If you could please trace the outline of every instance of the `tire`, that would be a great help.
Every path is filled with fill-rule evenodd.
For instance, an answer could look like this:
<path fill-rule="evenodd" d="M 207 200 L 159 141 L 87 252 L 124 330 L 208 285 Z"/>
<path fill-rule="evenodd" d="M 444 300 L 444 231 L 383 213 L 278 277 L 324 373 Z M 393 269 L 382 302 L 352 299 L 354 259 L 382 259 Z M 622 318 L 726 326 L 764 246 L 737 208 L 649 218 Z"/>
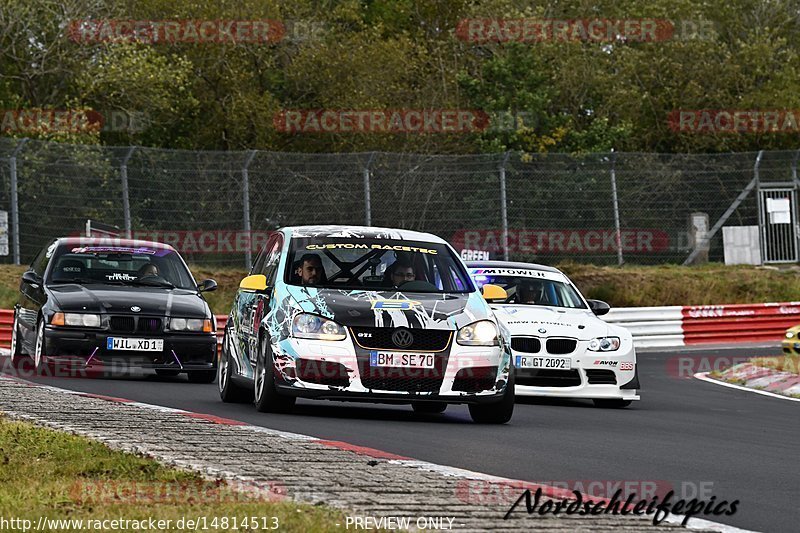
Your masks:
<path fill-rule="evenodd" d="M 595 407 L 602 408 L 614 408 L 619 409 L 628 407 L 632 402 L 631 400 L 611 399 L 593 399 Z"/>
<path fill-rule="evenodd" d="M 222 349 L 217 370 L 217 376 L 218 388 L 221 400 L 226 403 L 248 403 L 253 402 L 254 397 L 252 388 L 244 388 L 237 385 L 233 380 L 234 371 L 230 356 L 227 349 L 227 329 L 226 331 L 226 338 L 223 338 Z"/>
<path fill-rule="evenodd" d="M 216 368 L 212 370 L 192 371 L 187 372 L 188 381 L 191 383 L 200 384 L 208 384 L 213 383 L 217 376 Z"/>
<path fill-rule="evenodd" d="M 46 352 L 46 339 L 44 334 L 45 328 L 45 322 L 43 317 L 39 319 L 39 320 L 36 332 L 36 343 L 33 358 L 35 374 L 40 374 L 45 371 L 47 366 L 44 355 Z"/>
<path fill-rule="evenodd" d="M 254 379 L 254 403 L 256 408 L 259 412 L 278 413 L 289 414 L 295 405 L 296 397 L 280 395 L 275 386 L 274 373 L 274 363 L 270 346 L 267 338 L 262 338 L 259 344 L 259 350 Z"/>
<path fill-rule="evenodd" d="M 412 402 L 412 407 L 415 413 L 424 414 L 437 414 L 442 413 L 446 410 L 448 405 L 444 402 Z"/>
<path fill-rule="evenodd" d="M 512 365 L 509 372 L 509 376 L 505 391 L 502 397 L 499 401 L 487 404 L 482 404 L 478 405 L 474 404 L 469 404 L 469 410 L 471 417 L 475 423 L 486 424 L 506 424 L 512 417 L 514 408 L 515 390 L 515 383 L 514 370 Z"/>
<path fill-rule="evenodd" d="M 19 335 L 18 311 L 15 309 L 12 329 L 11 348 L 10 350 L 12 367 L 18 369 L 22 367 L 24 361 L 27 357 L 22 351 L 22 344 Z"/>
<path fill-rule="evenodd" d="M 156 373 L 158 376 L 165 377 L 174 377 L 179 375 L 180 374 L 180 370 L 163 369 L 156 369 Z"/>

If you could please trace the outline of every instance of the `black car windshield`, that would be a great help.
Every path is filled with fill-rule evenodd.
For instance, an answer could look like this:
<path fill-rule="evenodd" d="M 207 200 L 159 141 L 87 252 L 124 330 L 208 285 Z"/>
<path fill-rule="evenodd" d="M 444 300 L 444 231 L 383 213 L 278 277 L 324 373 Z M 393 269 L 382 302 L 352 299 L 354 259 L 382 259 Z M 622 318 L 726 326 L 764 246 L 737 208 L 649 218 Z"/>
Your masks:
<path fill-rule="evenodd" d="M 408 292 L 441 293 L 467 293 L 475 290 L 461 262 L 446 245 L 437 243 L 371 238 L 294 238 L 291 242 L 291 248 L 285 278 L 287 284 L 350 290 L 402 290 Z"/>
<path fill-rule="evenodd" d="M 193 278 L 176 251 L 166 248 L 142 246 L 133 247 L 125 246 L 88 245 L 84 246 L 60 245 L 55 252 L 47 282 L 56 284 L 63 283 L 125 285 L 135 285 L 153 287 L 195 289 Z"/>
<path fill-rule="evenodd" d="M 496 285 L 506 290 L 508 296 L 506 303 L 581 309 L 588 308 L 577 291 L 561 273 L 536 270 L 480 268 L 469 268 L 470 274 L 476 284 L 480 288 L 487 284 Z"/>

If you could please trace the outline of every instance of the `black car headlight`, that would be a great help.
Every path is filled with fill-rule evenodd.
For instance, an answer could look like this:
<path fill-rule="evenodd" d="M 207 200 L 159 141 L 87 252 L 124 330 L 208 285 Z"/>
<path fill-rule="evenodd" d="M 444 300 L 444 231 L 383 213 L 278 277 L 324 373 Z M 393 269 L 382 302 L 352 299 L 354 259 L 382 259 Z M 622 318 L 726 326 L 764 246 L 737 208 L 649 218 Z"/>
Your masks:
<path fill-rule="evenodd" d="M 292 321 L 292 336 L 296 338 L 320 340 L 330 340 L 337 341 L 346 339 L 346 333 L 344 327 L 334 321 L 317 315 L 306 313 L 301 313 L 296 315 Z"/>
<path fill-rule="evenodd" d="M 472 346 L 499 346 L 499 340 L 497 327 L 494 323 L 488 320 L 481 320 L 463 327 L 459 330 L 456 339 L 457 343 L 461 345 Z"/>
<path fill-rule="evenodd" d="M 99 328 L 101 325 L 101 317 L 99 314 L 85 313 L 71 313 L 55 312 L 51 319 L 50 324 L 56 326 L 65 326 L 80 327 Z"/>
<path fill-rule="evenodd" d="M 214 331 L 214 326 L 211 319 L 189 318 L 171 318 L 169 322 L 169 331 L 203 332 L 209 333 Z"/>
<path fill-rule="evenodd" d="M 603 337 L 597 338 L 589 342 L 588 349 L 589 351 L 606 352 L 615 351 L 619 349 L 621 342 L 619 337 Z"/>

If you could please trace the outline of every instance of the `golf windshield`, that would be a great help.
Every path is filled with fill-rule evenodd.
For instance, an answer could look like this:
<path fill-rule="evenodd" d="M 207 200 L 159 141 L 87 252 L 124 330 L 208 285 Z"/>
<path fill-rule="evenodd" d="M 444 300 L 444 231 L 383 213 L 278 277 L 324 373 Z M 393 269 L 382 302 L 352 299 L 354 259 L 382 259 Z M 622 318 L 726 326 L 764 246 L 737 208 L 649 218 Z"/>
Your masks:
<path fill-rule="evenodd" d="M 487 284 L 496 285 L 503 288 L 507 293 L 506 303 L 581 309 L 587 309 L 586 305 L 577 291 L 562 274 L 533 270 L 517 270 L 517 275 L 512 274 L 511 269 L 470 269 L 470 273 L 477 286 L 481 288 Z"/>
<path fill-rule="evenodd" d="M 117 285 L 121 284 L 173 288 L 195 289 L 195 285 L 192 277 L 179 255 L 173 250 L 167 248 L 111 246 L 84 246 L 62 245 L 55 251 L 52 268 L 49 275 L 48 283 L 108 284 Z"/>
<path fill-rule="evenodd" d="M 294 238 L 292 242 L 285 280 L 288 284 L 350 290 L 400 290 L 408 292 L 441 293 L 465 293 L 475 291 L 474 286 L 458 258 L 444 244 L 399 240 L 359 238 Z"/>

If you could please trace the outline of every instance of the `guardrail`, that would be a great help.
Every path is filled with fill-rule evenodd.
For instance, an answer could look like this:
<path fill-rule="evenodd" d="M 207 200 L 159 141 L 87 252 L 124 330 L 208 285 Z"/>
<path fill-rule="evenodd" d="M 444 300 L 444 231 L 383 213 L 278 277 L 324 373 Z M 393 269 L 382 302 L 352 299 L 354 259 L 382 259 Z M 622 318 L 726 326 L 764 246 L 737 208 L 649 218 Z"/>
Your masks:
<path fill-rule="evenodd" d="M 786 329 L 800 323 L 800 302 L 783 302 L 781 303 L 650 307 L 626 308 L 615 308 L 602 318 L 608 322 L 625 327 L 632 331 L 635 347 L 669 347 L 707 343 L 725 343 L 771 341 L 781 340 Z M 0 348 L 10 348 L 13 310 L 0 309 Z M 228 315 L 216 315 L 217 335 L 220 345 Z"/>
<path fill-rule="evenodd" d="M 786 329 L 800 323 L 800 302 L 784 302 L 778 303 L 656 307 L 626 308 L 612 309 L 604 318 L 607 322 L 624 326 L 630 330 L 634 338 L 634 344 L 638 347 L 661 347 L 678 346 L 708 343 L 722 343 L 776 341 L 781 340 Z"/>

